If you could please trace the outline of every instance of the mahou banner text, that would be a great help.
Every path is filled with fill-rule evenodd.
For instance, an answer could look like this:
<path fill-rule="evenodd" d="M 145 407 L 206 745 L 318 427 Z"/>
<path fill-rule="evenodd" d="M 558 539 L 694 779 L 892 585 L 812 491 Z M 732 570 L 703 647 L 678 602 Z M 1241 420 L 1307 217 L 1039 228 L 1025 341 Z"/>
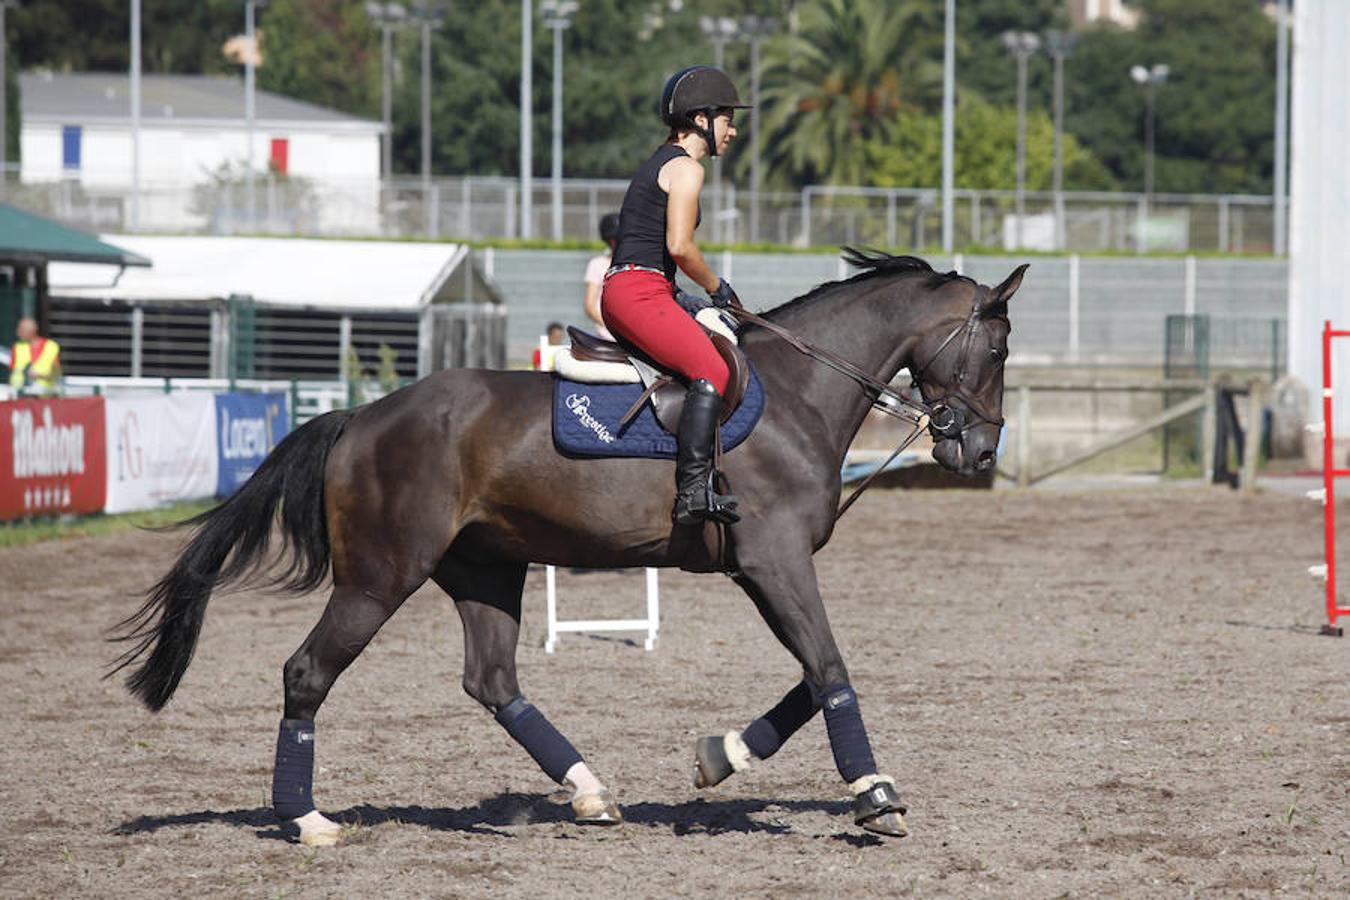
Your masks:
<path fill-rule="evenodd" d="M 97 512 L 103 508 L 106 492 L 105 410 L 103 397 L 67 399 L 25 399 L 0 403 L 0 520 L 30 516 Z"/>

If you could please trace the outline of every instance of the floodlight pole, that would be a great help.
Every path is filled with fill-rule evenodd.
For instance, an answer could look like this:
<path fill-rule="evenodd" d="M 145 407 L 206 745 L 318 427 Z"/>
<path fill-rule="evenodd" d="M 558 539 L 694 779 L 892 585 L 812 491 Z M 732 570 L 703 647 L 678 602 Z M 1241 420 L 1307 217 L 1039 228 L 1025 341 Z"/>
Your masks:
<path fill-rule="evenodd" d="M 141 0 L 131 0 L 130 47 L 130 92 L 132 140 L 132 176 L 130 228 L 133 232 L 140 229 L 140 159 L 141 77 Z"/>
<path fill-rule="evenodd" d="M 1026 120 L 1028 63 L 1030 56 L 1039 49 L 1040 41 L 1038 35 L 1028 32 L 1006 32 L 1003 36 L 1004 44 L 1017 61 L 1017 134 L 1015 208 L 1015 248 L 1023 247 L 1025 208 L 1026 142 Z"/>
<path fill-rule="evenodd" d="M 563 95 L 563 57 L 562 34 L 569 26 L 578 6 L 576 0 L 543 0 L 540 9 L 546 27 L 553 31 L 552 117 L 551 155 L 552 231 L 554 241 L 561 241 L 563 236 L 562 173 L 563 167 L 562 99 Z"/>
<path fill-rule="evenodd" d="M 520 118 L 520 154 L 519 161 L 520 175 L 520 212 L 519 235 L 524 240 L 532 237 L 531 213 L 532 209 L 532 57 L 532 0 L 521 0 L 521 71 L 519 96 Z"/>
<path fill-rule="evenodd" d="M 256 44 L 255 20 L 257 0 L 246 0 L 245 5 L 246 20 L 245 79 L 246 157 L 246 169 L 245 176 L 247 221 L 249 230 L 256 229 L 256 210 L 254 168 L 255 93 L 256 74 L 255 70 Z"/>
<path fill-rule="evenodd" d="M 762 182 L 761 153 L 761 125 L 762 119 L 760 90 L 761 86 L 761 46 L 764 40 L 773 34 L 777 26 L 776 20 L 748 15 L 743 21 L 742 30 L 749 35 L 751 58 L 751 103 L 753 108 L 750 112 L 751 126 L 751 193 L 750 218 L 747 237 L 751 242 L 760 240 L 760 218 Z"/>
<path fill-rule="evenodd" d="M 381 149 L 381 174 L 382 186 L 386 186 L 392 175 L 392 31 L 407 17 L 407 10 L 398 2 L 375 2 L 365 2 L 367 17 L 381 29 L 381 81 L 382 95 L 381 102 L 382 124 Z"/>
<path fill-rule="evenodd" d="M 1047 47 L 1054 64 L 1053 105 L 1054 130 L 1053 143 L 1053 193 L 1055 228 L 1054 245 L 1056 250 L 1064 250 L 1067 245 L 1067 233 L 1063 186 L 1063 130 L 1064 102 L 1064 60 L 1072 51 L 1076 43 L 1076 35 L 1052 30 L 1047 33 Z"/>
<path fill-rule="evenodd" d="M 1278 257 L 1287 253 L 1287 158 L 1289 134 L 1288 82 L 1289 74 L 1289 0 L 1277 0 L 1277 56 L 1274 163 L 1274 252 Z"/>
<path fill-rule="evenodd" d="M 955 18 L 956 0 L 946 0 L 945 15 L 943 68 L 942 135 L 942 248 L 944 253 L 953 253 L 954 211 L 954 105 L 955 83 Z M 978 242 L 978 234 L 973 237 Z"/>
<path fill-rule="evenodd" d="M 0 0 L 0 199 L 4 199 L 7 194 L 8 166 L 7 153 L 8 145 L 7 111 L 8 89 L 7 48 L 6 9 L 15 4 L 14 0 Z"/>

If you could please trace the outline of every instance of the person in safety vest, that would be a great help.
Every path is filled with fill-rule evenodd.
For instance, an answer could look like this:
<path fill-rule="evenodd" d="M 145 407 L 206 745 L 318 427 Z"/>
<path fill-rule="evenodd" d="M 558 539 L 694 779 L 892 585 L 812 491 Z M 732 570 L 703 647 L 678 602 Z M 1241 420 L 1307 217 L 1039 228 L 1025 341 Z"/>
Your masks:
<path fill-rule="evenodd" d="M 714 437 L 730 372 L 701 327 L 674 299 L 676 266 L 707 292 L 715 307 L 741 306 L 729 284 L 712 271 L 693 238 L 701 217 L 700 196 L 705 176 L 702 160 L 720 155 L 736 134 L 734 111 L 745 108 L 730 78 L 718 68 L 697 65 L 679 71 L 666 82 L 659 111 L 669 131 L 666 141 L 640 166 L 631 181 L 621 205 L 618 240 L 604 284 L 600 307 L 606 325 L 620 340 L 633 345 L 662 366 L 682 376 L 689 385 L 677 431 L 676 498 L 672 519 L 679 525 L 694 525 L 709 519 L 727 523 L 739 521 L 736 497 L 716 492 L 712 462 Z"/>
<path fill-rule="evenodd" d="M 56 392 L 61 376 L 59 344 L 53 339 L 43 337 L 38 334 L 37 324 L 33 318 L 23 318 L 18 323 L 16 330 L 17 341 L 11 349 L 11 367 L 10 385 L 17 391 L 26 391 L 43 394 L 52 394 Z"/>

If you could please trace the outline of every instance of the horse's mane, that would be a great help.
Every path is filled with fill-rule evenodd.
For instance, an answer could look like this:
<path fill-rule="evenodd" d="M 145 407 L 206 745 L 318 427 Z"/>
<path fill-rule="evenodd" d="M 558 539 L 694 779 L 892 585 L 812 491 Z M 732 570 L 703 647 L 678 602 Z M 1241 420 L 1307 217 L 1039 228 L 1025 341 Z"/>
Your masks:
<path fill-rule="evenodd" d="M 842 257 L 847 264 L 862 271 L 845 279 L 826 282 L 818 285 L 806 293 L 771 310 L 773 314 L 786 312 L 836 288 L 880 277 L 909 274 L 926 276 L 926 286 L 935 287 L 953 281 L 965 281 L 975 284 L 974 280 L 953 271 L 939 273 L 924 259 L 910 255 L 892 255 L 879 251 L 846 246 L 842 250 Z"/>

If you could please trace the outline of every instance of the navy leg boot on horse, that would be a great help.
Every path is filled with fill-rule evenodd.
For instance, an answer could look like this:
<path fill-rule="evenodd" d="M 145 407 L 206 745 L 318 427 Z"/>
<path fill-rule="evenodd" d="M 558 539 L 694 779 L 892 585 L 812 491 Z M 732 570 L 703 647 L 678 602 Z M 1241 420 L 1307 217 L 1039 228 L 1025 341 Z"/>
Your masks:
<path fill-rule="evenodd" d="M 821 693 L 821 702 L 831 747 L 838 771 L 855 795 L 854 808 L 855 823 L 872 832 L 894 837 L 904 837 L 908 832 L 903 817 L 906 809 L 897 794 L 892 777 L 877 774 L 877 768 L 863 722 L 856 694 L 848 684 L 841 684 L 825 688 Z"/>
<path fill-rule="evenodd" d="M 300 842 L 307 846 L 331 846 L 339 842 L 341 826 L 329 820 L 316 810 L 312 795 L 314 760 L 315 727 L 313 720 L 283 719 L 279 728 L 272 787 L 272 804 L 277 818 L 284 822 L 290 822 L 300 828 Z"/>
<path fill-rule="evenodd" d="M 722 399 L 713 384 L 705 379 L 698 379 L 690 385 L 680 417 L 677 434 L 676 484 L 677 494 L 673 515 L 676 525 L 698 525 L 708 520 L 728 524 L 739 521 L 736 498 L 732 495 L 716 493 L 713 459 L 717 426 L 722 407 Z"/>
<path fill-rule="evenodd" d="M 702 788 L 714 786 L 737 772 L 749 768 L 752 758 L 766 760 L 776 753 L 786 741 L 819 711 L 820 706 L 808 683 L 804 681 L 793 688 L 773 709 L 754 721 L 742 732 L 732 731 L 721 737 L 701 737 L 696 745 L 695 772 L 695 787 Z"/>

